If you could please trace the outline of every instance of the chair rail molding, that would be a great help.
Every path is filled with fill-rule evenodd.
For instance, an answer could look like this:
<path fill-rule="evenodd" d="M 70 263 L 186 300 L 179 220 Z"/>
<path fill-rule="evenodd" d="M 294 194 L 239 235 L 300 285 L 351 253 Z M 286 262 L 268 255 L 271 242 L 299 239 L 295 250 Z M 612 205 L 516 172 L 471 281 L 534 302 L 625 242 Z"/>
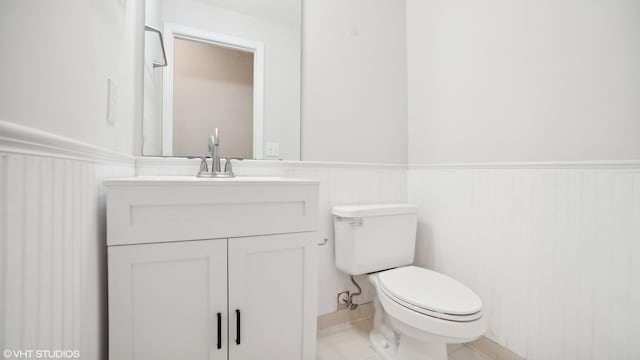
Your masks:
<path fill-rule="evenodd" d="M 502 169 L 538 169 L 542 170 L 547 169 L 552 170 L 556 169 L 597 170 L 614 170 L 618 169 L 623 170 L 631 170 L 635 169 L 640 170 L 640 159 L 636 160 L 606 160 L 584 161 L 550 161 L 528 162 L 485 162 L 463 163 L 411 163 L 407 166 L 409 170 L 474 170 L 489 169 L 493 170 Z"/>
<path fill-rule="evenodd" d="M 91 161 L 110 162 L 135 164 L 135 157 L 131 155 L 115 151 L 83 142 L 70 138 L 58 135 L 45 131 L 29 127 L 6 121 L 0 120 L 0 152 L 28 155 L 60 158 L 83 161 Z"/>

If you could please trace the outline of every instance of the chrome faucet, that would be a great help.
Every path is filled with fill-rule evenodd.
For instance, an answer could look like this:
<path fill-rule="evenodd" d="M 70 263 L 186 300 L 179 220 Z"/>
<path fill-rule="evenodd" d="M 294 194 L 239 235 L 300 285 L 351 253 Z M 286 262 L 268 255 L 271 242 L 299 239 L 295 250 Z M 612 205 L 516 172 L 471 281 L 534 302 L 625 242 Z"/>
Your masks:
<path fill-rule="evenodd" d="M 220 142 L 219 129 L 215 127 L 214 134 L 209 138 L 208 147 L 209 151 L 211 152 L 211 156 L 213 160 L 212 168 L 212 172 L 220 172 L 220 165 L 219 146 Z"/>
<path fill-rule="evenodd" d="M 221 171 L 220 156 L 219 150 L 220 140 L 219 129 L 215 127 L 214 134 L 209 139 L 208 146 L 213 162 L 212 161 L 211 171 L 208 170 L 207 157 L 201 157 L 200 170 L 197 175 L 198 177 L 209 178 L 231 178 L 235 177 L 233 171 L 230 157 L 226 157 L 224 171 Z"/>

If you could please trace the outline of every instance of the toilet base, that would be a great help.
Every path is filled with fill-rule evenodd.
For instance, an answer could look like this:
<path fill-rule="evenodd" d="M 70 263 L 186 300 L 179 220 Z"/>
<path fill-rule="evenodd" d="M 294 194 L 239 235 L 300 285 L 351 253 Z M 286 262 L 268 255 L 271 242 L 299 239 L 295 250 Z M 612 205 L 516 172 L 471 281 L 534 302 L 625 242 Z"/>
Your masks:
<path fill-rule="evenodd" d="M 418 340 L 404 334 L 402 335 L 395 331 L 389 318 L 386 317 L 381 305 L 377 296 L 374 299 L 374 325 L 369 335 L 369 339 L 374 349 L 381 355 L 384 360 L 447 360 L 446 344 L 442 342 L 425 342 L 424 339 Z"/>
<path fill-rule="evenodd" d="M 407 336 L 403 336 L 400 341 L 396 360 L 447 360 L 446 344 L 440 343 L 430 343 L 414 339 Z"/>
<path fill-rule="evenodd" d="M 369 335 L 369 339 L 375 351 L 385 360 L 447 360 L 446 344 L 432 343 L 428 343 L 405 336 L 400 340 L 398 344 L 390 343 L 381 333 L 372 330 Z"/>
<path fill-rule="evenodd" d="M 374 329 L 369 334 L 369 340 L 372 346 L 377 353 L 385 360 L 393 360 L 397 359 L 397 353 L 398 347 L 396 343 L 391 343 L 379 332 Z"/>
<path fill-rule="evenodd" d="M 397 358 L 398 342 L 398 335 L 393 330 L 387 318 L 386 318 L 380 302 L 377 296 L 373 300 L 374 311 L 373 328 L 369 334 L 369 339 L 375 351 L 379 353 L 383 358 L 385 360 L 394 360 Z"/>

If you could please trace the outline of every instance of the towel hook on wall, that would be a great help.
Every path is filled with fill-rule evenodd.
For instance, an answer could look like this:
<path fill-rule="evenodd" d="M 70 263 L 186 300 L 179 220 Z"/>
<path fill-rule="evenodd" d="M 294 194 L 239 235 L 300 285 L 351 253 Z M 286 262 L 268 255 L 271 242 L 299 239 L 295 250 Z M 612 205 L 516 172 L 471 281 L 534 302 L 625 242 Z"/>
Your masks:
<path fill-rule="evenodd" d="M 158 34 L 162 51 L 163 59 L 163 63 L 159 63 L 154 60 L 153 63 L 153 68 L 160 67 L 166 67 L 168 64 L 164 44 L 162 32 L 158 29 L 149 25 L 145 25 L 145 31 L 149 31 L 154 32 Z"/>

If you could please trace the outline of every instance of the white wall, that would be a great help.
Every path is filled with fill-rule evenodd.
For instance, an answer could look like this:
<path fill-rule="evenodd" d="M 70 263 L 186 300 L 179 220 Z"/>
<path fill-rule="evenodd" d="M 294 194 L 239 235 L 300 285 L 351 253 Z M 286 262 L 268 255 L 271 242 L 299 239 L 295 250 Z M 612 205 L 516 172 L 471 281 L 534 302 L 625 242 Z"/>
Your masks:
<path fill-rule="evenodd" d="M 409 132 L 409 163 L 636 159 L 640 158 L 640 26 L 640 2 L 633 0 L 598 1 L 554 0 L 531 1 L 487 0 L 426 1 L 407 0 Z"/>
<path fill-rule="evenodd" d="M 135 102 L 139 98 L 142 82 L 135 74 L 143 56 L 134 50 L 141 49 L 142 33 L 142 2 L 131 0 L 110 1 L 86 0 L 66 1 L 63 6 L 58 2 L 27 0 L 2 0 L 0 4 L 0 50 L 0 120 L 13 122 L 37 128 L 129 154 L 134 151 L 134 136 L 142 105 Z M 115 126 L 106 122 L 108 78 L 112 78 L 117 86 Z"/>
<path fill-rule="evenodd" d="M 498 168 L 474 166 L 455 167 L 417 166 L 410 168 L 408 178 L 408 199 L 420 207 L 416 263 L 449 275 L 469 286 L 481 297 L 488 322 L 487 337 L 530 360 L 599 359 L 631 360 L 640 358 L 640 281 L 640 161 L 635 166 L 627 168 L 605 163 L 591 167 L 577 167 L 549 164 L 545 167 L 509 166 Z"/>
<path fill-rule="evenodd" d="M 142 59 L 142 35 L 142 2 L 133 0 L 105 1 L 70 0 L 63 3 L 29 0 L 2 0 L 0 4 L 0 178 L 0 348 L 16 350 L 43 349 L 79 350 L 82 359 L 106 359 L 106 273 L 104 193 L 101 183 L 104 178 L 133 175 L 133 162 L 126 156 L 135 152 L 142 106 L 135 101 L 141 97 L 142 77 L 137 75 Z M 107 124 L 107 78 L 117 84 L 115 124 Z"/>
<path fill-rule="evenodd" d="M 0 348 L 12 350 L 79 350 L 81 359 L 106 359 L 107 343 L 106 224 L 103 178 L 133 176 L 135 171 L 132 157 L 40 131 L 0 121 L 0 232 Z"/>
<path fill-rule="evenodd" d="M 280 159 L 300 159 L 300 72 L 300 27 L 267 21 L 232 11 L 207 5 L 205 2 L 178 0 L 162 0 L 163 21 L 207 31 L 264 43 L 265 48 L 264 111 L 264 142 L 279 142 Z"/>
<path fill-rule="evenodd" d="M 326 0 L 310 0 L 304 2 L 303 10 L 302 121 L 302 159 L 316 161 L 356 161 L 386 163 L 407 163 L 406 87 L 405 1 L 389 0 L 362 0 L 348 1 Z"/>
<path fill-rule="evenodd" d="M 450 275 L 466 284 L 481 296 L 489 327 L 487 337 L 529 359 L 635 359 L 639 357 L 640 288 L 636 279 L 640 262 L 640 160 L 640 3 L 632 0 L 595 1 L 551 0 L 533 1 L 407 0 L 409 173 L 408 178 L 408 201 L 420 206 L 416 263 Z"/>

